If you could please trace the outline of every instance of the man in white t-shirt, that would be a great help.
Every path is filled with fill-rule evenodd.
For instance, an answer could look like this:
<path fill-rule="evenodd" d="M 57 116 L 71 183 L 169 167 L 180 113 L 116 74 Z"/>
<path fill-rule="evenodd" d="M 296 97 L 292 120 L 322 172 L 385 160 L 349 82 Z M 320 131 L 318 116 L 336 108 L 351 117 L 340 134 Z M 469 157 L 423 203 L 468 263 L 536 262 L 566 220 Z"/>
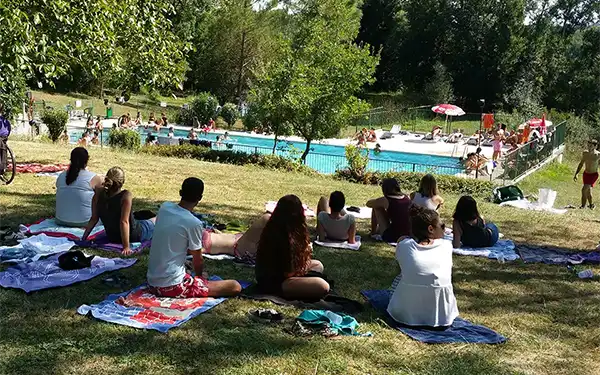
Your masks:
<path fill-rule="evenodd" d="M 152 292 L 158 296 L 176 298 L 213 297 L 235 296 L 241 292 L 241 286 L 236 280 L 209 281 L 203 277 L 202 238 L 203 227 L 201 221 L 192 214 L 193 210 L 198 204 L 202 198 L 204 187 L 202 180 L 190 176 L 183 183 L 180 192 L 181 199 L 179 203 L 165 202 L 161 207 L 157 215 L 150 253 L 147 276 L 148 283 Z M 185 260 L 188 253 L 192 255 L 195 277 L 188 274 L 185 269 Z"/>

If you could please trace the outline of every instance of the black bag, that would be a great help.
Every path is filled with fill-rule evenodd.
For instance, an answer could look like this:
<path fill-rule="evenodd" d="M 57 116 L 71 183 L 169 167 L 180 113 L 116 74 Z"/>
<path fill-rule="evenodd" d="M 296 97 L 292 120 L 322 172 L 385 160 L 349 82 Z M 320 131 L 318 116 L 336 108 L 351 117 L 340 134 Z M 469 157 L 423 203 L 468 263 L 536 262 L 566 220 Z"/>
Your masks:
<path fill-rule="evenodd" d="M 64 270 L 74 270 L 79 269 L 86 268 L 91 266 L 91 261 L 95 256 L 86 257 L 84 253 L 79 250 L 67 252 L 59 256 L 58 260 L 60 268 Z"/>
<path fill-rule="evenodd" d="M 520 188 L 514 185 L 510 185 L 508 186 L 495 188 L 493 191 L 493 199 L 494 203 L 498 204 L 509 201 L 513 201 L 523 199 L 524 197 L 523 193 Z"/>

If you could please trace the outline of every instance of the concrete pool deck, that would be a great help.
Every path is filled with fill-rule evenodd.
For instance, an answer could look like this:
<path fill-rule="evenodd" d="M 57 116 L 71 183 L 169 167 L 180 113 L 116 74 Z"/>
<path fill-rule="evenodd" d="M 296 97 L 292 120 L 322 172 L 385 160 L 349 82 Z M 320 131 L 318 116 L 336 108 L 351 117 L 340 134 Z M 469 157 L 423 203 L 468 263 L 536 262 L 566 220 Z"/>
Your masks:
<path fill-rule="evenodd" d="M 441 141 L 425 141 L 421 139 L 424 136 L 420 134 L 411 134 L 407 135 L 395 135 L 389 139 L 380 139 L 376 142 L 367 143 L 368 149 L 374 149 L 376 143 L 379 143 L 382 151 L 389 151 L 419 154 L 454 157 L 458 158 L 468 153 L 476 151 L 477 146 L 471 146 L 461 143 L 452 144 Z M 273 139 L 273 135 L 267 135 L 250 132 L 244 132 L 222 129 L 210 131 L 209 134 L 218 135 L 227 132 L 232 135 L 261 138 L 266 139 Z M 349 144 L 357 144 L 349 138 L 332 138 L 311 142 L 316 144 L 331 145 L 344 147 Z M 73 128 L 85 128 L 86 120 L 70 120 L 66 126 Z M 295 136 L 279 137 L 283 141 L 289 141 L 306 142 L 303 138 Z M 101 121 L 104 128 L 111 128 L 117 119 L 106 119 Z M 493 152 L 492 147 L 482 147 L 482 154 L 491 159 Z M 177 130 L 189 131 L 190 127 L 175 125 L 171 125 Z M 382 130 L 376 131 L 378 138 L 383 134 Z"/>

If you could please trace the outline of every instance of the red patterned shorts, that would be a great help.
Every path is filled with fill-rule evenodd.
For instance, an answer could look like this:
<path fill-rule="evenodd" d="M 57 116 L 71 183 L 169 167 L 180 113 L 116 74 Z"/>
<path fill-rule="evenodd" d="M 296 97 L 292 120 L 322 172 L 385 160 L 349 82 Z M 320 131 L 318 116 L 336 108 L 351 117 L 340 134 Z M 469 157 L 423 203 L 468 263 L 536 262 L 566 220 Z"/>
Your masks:
<path fill-rule="evenodd" d="M 186 273 L 183 281 L 179 284 L 167 287 L 150 287 L 149 291 L 159 297 L 180 298 L 200 298 L 207 297 L 209 290 L 207 282 L 205 279 L 198 277 L 193 277 Z"/>

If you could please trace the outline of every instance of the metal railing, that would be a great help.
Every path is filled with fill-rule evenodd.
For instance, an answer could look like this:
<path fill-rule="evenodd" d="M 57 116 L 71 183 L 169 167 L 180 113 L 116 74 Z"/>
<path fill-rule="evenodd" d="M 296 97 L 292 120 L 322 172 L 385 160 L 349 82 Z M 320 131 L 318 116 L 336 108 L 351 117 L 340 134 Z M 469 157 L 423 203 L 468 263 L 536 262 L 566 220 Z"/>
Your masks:
<path fill-rule="evenodd" d="M 403 162 L 374 158 L 370 158 L 367 169 L 370 171 L 391 172 L 393 171 L 431 173 L 438 174 L 455 175 L 460 173 L 464 173 L 464 168 L 458 166 L 445 166 L 431 165 L 409 162 Z M 345 155 L 336 155 L 313 152 L 310 152 L 306 158 L 306 165 L 322 173 L 331 174 L 348 167 L 348 163 Z M 254 146 L 234 143 L 226 143 L 218 145 L 213 142 L 213 149 L 239 151 L 248 153 L 271 154 L 273 149 L 269 147 Z M 276 155 L 296 160 L 300 158 L 302 152 L 295 149 L 291 149 L 279 147 L 275 151 Z"/>
<path fill-rule="evenodd" d="M 530 170 L 538 165 L 553 155 L 555 151 L 565 143 L 566 131 L 566 121 L 564 121 L 556 126 L 553 131 L 540 138 L 533 140 L 522 145 L 518 149 L 507 154 L 501 161 L 504 171 L 501 177 L 504 182 L 515 180 L 526 174 Z"/>

